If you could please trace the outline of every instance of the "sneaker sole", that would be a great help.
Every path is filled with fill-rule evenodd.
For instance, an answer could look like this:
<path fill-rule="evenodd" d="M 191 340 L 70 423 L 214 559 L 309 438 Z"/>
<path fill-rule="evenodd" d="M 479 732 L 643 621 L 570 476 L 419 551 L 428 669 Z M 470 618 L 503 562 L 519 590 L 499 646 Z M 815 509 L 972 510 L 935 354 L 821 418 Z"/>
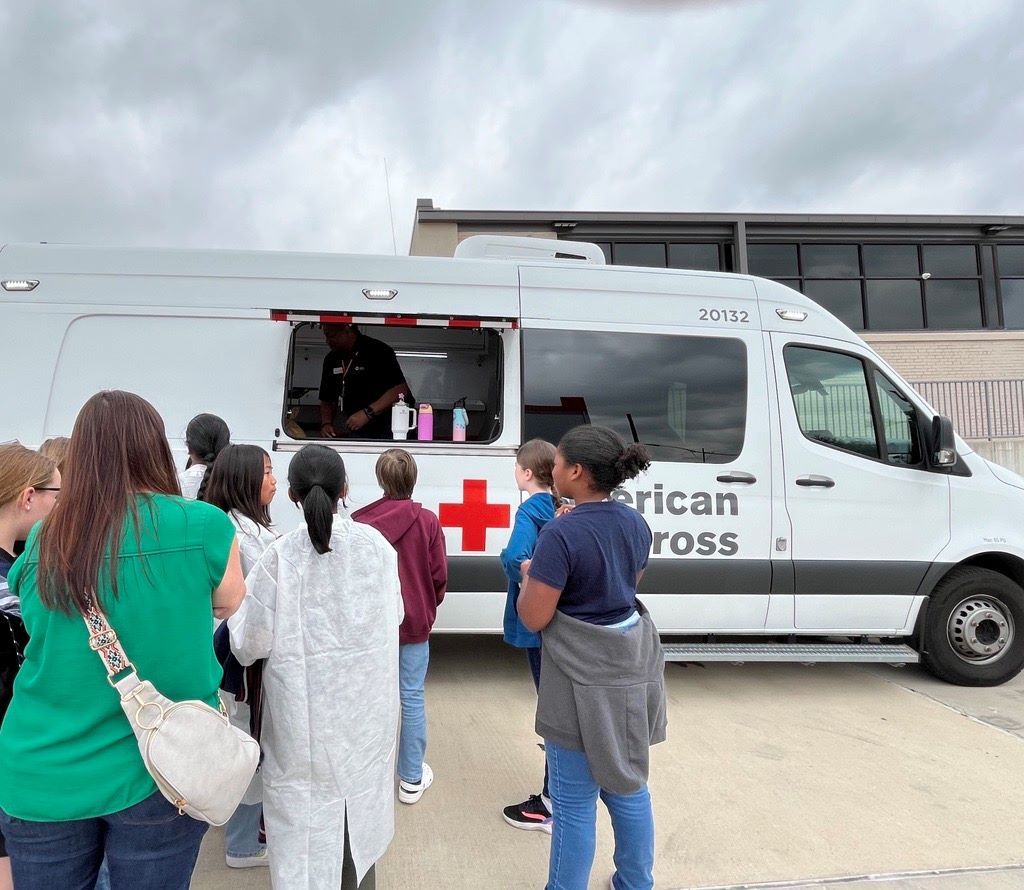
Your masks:
<path fill-rule="evenodd" d="M 269 867 L 269 858 L 265 856 L 261 857 L 242 857 L 226 859 L 227 868 L 240 869 L 260 867 Z"/>
<path fill-rule="evenodd" d="M 551 822 L 547 822 L 525 823 L 514 820 L 502 813 L 502 817 L 507 824 L 513 827 L 521 830 L 536 831 L 541 831 L 550 835 L 552 832 Z"/>

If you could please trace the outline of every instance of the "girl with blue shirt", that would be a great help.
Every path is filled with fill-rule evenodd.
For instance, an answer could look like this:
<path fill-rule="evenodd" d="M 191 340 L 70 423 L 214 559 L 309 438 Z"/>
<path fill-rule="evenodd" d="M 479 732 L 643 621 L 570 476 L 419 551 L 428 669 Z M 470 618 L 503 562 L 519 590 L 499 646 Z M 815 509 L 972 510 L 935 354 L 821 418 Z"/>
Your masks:
<path fill-rule="evenodd" d="M 652 544 L 652 533 L 639 512 L 611 499 L 611 492 L 649 467 L 649 454 L 639 443 L 626 445 L 612 429 L 583 425 L 568 432 L 559 443 L 552 476 L 559 493 L 576 501 L 573 511 L 541 530 L 533 559 L 520 566 L 526 578 L 518 603 L 518 614 L 528 629 L 543 633 L 542 665 L 536 726 L 545 741 L 554 818 L 547 890 L 587 890 L 596 844 L 596 806 L 599 795 L 610 812 L 615 842 L 610 890 L 649 890 L 653 889 L 654 823 L 648 786 L 649 746 L 665 738 L 664 662 L 657 630 L 636 593 Z"/>
<path fill-rule="evenodd" d="M 509 542 L 499 556 L 509 582 L 504 618 L 504 641 L 510 645 L 525 650 L 535 685 L 539 690 L 541 658 L 540 636 L 522 623 L 516 610 L 522 579 L 520 566 L 532 556 L 541 528 L 554 517 L 553 472 L 556 448 L 544 439 L 532 439 L 521 446 L 516 454 L 515 481 L 520 491 L 528 495 L 517 511 Z M 546 765 L 541 795 L 531 795 L 526 801 L 503 808 L 503 817 L 508 824 L 516 828 L 551 832 L 551 812 Z"/>

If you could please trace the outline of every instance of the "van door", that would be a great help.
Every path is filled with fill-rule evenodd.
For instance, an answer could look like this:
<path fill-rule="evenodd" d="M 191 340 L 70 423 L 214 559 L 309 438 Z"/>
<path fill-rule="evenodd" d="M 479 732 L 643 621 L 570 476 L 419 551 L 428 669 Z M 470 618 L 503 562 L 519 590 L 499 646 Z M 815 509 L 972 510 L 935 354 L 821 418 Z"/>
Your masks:
<path fill-rule="evenodd" d="M 950 536 L 949 477 L 926 469 L 918 406 L 875 362 L 866 348 L 829 339 L 773 333 L 771 339 L 783 440 L 785 500 L 792 526 L 790 548 L 795 580 L 795 628 L 805 631 L 817 630 L 838 633 L 895 633 L 905 629 L 918 585 Z"/>
<path fill-rule="evenodd" d="M 689 300 L 679 294 L 682 277 L 629 271 L 522 267 L 524 419 L 524 438 L 542 437 L 554 442 L 568 429 L 584 422 L 612 427 L 626 440 L 644 443 L 654 459 L 649 471 L 612 493 L 614 498 L 637 509 L 653 529 L 653 554 L 641 585 L 641 594 L 662 632 L 757 631 L 764 629 L 771 585 L 771 442 L 763 337 L 751 322 L 750 301 L 733 294 L 748 320 L 732 327 L 665 324 L 665 314 L 682 313 Z M 729 301 L 730 294 L 721 294 L 715 304 Z M 719 278 L 708 286 L 723 286 Z"/>

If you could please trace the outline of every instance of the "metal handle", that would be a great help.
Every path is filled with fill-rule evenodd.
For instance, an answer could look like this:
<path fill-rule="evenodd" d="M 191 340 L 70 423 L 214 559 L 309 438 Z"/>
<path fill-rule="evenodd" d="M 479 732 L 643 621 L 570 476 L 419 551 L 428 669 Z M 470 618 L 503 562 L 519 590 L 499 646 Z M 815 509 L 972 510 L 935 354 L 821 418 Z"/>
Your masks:
<path fill-rule="evenodd" d="M 722 474 L 717 476 L 716 481 L 724 483 L 734 483 L 751 484 L 756 483 L 757 479 L 752 474 L 740 471 L 733 471 L 731 472 Z"/>
<path fill-rule="evenodd" d="M 808 475 L 796 478 L 796 485 L 804 487 L 814 487 L 831 488 L 835 486 L 834 480 L 828 477 L 819 475 Z"/>

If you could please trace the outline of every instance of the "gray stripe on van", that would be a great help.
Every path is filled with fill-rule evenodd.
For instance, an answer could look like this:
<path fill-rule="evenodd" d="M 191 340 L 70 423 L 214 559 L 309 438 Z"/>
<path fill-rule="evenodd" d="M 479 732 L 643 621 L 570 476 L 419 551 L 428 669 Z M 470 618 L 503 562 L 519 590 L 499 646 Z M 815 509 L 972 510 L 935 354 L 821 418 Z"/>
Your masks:
<path fill-rule="evenodd" d="M 778 595 L 792 594 L 795 590 L 807 595 L 901 595 L 926 594 L 950 567 L 923 561 L 863 561 L 805 560 L 793 562 L 786 560 L 747 560 L 730 558 L 710 560 L 698 559 L 651 559 L 640 585 L 639 593 L 647 595 L 765 595 L 770 591 Z M 449 592 L 505 592 L 508 583 L 496 556 L 451 556 L 449 560 Z"/>

